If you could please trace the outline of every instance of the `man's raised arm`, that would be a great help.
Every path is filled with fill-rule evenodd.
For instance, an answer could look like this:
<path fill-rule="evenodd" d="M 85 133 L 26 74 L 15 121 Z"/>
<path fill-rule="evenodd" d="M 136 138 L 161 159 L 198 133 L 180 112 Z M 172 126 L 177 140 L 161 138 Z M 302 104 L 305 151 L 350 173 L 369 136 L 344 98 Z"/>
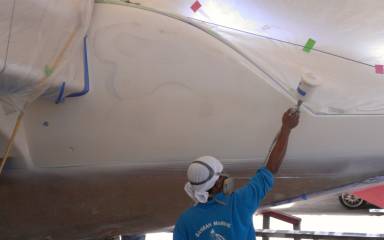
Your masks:
<path fill-rule="evenodd" d="M 284 114 L 282 120 L 282 126 L 272 150 L 269 155 L 268 160 L 266 166 L 273 174 L 276 174 L 279 169 L 282 162 L 285 156 L 288 144 L 289 137 L 291 130 L 297 126 L 299 122 L 299 112 L 294 109 L 288 109 Z"/>

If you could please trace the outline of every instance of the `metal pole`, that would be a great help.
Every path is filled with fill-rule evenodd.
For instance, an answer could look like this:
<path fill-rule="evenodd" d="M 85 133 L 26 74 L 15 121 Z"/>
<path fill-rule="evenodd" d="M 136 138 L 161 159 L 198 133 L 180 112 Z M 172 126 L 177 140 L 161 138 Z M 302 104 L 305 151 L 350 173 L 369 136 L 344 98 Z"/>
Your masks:
<path fill-rule="evenodd" d="M 270 227 L 270 216 L 268 215 L 263 215 L 263 229 L 269 229 Z M 269 237 L 268 236 L 264 236 L 263 235 L 262 240 L 269 240 Z"/>
<path fill-rule="evenodd" d="M 293 229 L 296 230 L 300 230 L 301 228 L 301 222 L 298 223 L 293 225 Z M 301 238 L 294 238 L 294 240 L 301 240 Z"/>

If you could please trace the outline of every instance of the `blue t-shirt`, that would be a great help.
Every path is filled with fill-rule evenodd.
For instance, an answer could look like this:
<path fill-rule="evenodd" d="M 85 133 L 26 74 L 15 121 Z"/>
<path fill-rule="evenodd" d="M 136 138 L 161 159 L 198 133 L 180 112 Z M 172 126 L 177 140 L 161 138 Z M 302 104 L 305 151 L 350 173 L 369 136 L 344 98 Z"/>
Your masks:
<path fill-rule="evenodd" d="M 188 209 L 181 215 L 176 224 L 173 237 L 174 240 L 255 240 L 255 233 L 253 225 L 253 215 L 258 207 L 260 202 L 268 191 L 272 188 L 273 182 L 273 175 L 267 168 L 263 167 L 257 171 L 255 176 L 250 180 L 248 184 L 237 190 L 229 196 L 222 193 L 216 195 L 214 199 L 204 204 L 199 203 L 195 206 Z"/>

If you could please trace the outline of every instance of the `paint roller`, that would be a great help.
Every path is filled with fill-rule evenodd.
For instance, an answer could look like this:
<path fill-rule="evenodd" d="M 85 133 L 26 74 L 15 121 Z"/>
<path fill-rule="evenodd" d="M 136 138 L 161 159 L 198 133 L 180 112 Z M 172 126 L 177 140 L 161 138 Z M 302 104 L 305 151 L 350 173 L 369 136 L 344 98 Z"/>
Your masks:
<path fill-rule="evenodd" d="M 296 90 L 296 93 L 297 103 L 295 111 L 292 113 L 299 112 L 300 108 L 304 101 L 308 101 L 312 95 L 315 89 L 319 84 L 319 82 L 315 75 L 311 73 L 304 73 L 301 75 L 301 79 L 298 86 Z M 226 181 L 224 185 L 224 194 L 228 194 L 232 193 L 235 189 L 235 182 L 234 184 L 235 179 L 248 179 L 250 178 L 238 177 L 229 177 L 229 178 L 224 181 Z M 277 139 L 280 134 L 280 131 L 276 136 L 269 149 L 269 151 L 264 163 L 264 165 L 267 165 L 269 158 L 270 155 L 277 141 Z M 217 200 L 215 200 L 224 205 L 226 204 Z"/>
<path fill-rule="evenodd" d="M 297 104 L 295 108 L 297 108 L 292 113 L 292 114 L 300 111 L 300 108 L 303 103 L 304 102 L 309 100 L 313 94 L 313 91 L 314 93 L 316 87 L 320 85 L 320 83 L 318 79 L 314 74 L 308 72 L 301 75 L 301 79 L 297 88 L 296 91 Z M 266 165 L 269 159 L 269 157 L 277 141 L 278 136 L 280 135 L 280 130 L 274 139 L 269 149 L 267 156 L 265 160 L 264 165 Z"/>

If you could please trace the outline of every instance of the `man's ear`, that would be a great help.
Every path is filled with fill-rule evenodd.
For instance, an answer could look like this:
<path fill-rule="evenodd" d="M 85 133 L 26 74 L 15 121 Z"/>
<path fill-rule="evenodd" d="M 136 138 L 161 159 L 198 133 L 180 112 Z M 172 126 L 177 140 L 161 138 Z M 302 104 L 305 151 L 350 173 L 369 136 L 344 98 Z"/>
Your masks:
<path fill-rule="evenodd" d="M 214 186 L 211 188 L 209 192 L 213 194 L 217 193 L 221 191 L 222 191 L 223 184 L 223 180 L 221 176 L 220 176 L 218 180 L 216 181 Z"/>
<path fill-rule="evenodd" d="M 223 176 L 219 176 L 221 177 L 217 180 L 216 185 L 217 183 L 217 189 L 218 191 L 222 191 L 223 189 L 223 184 L 224 186 L 225 177 Z"/>

